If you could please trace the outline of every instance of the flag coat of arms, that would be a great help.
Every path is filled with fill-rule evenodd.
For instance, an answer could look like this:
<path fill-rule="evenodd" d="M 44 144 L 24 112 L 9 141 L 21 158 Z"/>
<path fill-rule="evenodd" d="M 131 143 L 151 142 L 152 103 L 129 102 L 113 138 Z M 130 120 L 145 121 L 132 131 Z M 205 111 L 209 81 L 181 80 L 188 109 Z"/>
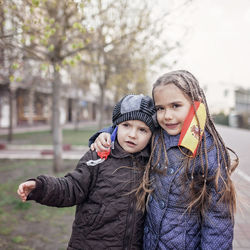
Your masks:
<path fill-rule="evenodd" d="M 197 102 L 194 102 L 195 109 L 192 105 L 187 116 L 183 124 L 183 125 L 178 145 L 189 149 L 192 153 L 193 158 L 196 154 L 197 149 L 200 141 L 204 132 L 205 125 L 206 121 L 206 109 L 204 104 L 200 102 L 196 101 Z M 195 112 L 196 108 L 196 113 L 197 117 L 196 119 Z M 199 123 L 197 120 L 198 117 Z"/>

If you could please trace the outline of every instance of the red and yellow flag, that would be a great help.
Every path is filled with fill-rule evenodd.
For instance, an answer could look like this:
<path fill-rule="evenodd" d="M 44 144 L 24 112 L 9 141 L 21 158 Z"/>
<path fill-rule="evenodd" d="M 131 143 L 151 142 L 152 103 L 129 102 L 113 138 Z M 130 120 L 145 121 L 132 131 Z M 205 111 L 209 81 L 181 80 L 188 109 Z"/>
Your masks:
<path fill-rule="evenodd" d="M 193 106 L 191 106 L 191 107 L 183 125 L 178 145 L 189 149 L 192 153 L 193 158 L 196 154 L 197 149 L 200 141 L 204 132 L 205 125 L 206 121 L 206 109 L 204 104 L 200 102 L 197 101 L 193 103 L 196 109 L 196 114 L 199 121 L 199 126 L 195 115 L 195 111 Z"/>

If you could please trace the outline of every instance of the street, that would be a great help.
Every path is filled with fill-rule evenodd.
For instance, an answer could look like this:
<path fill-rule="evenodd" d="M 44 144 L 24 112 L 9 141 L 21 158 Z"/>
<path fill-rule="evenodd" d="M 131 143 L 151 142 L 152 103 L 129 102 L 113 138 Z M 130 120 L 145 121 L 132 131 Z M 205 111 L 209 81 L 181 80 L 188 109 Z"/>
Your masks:
<path fill-rule="evenodd" d="M 232 178 L 233 178 L 235 185 L 237 193 L 237 210 L 235 218 L 235 226 L 234 245 L 234 249 L 237 250 L 250 249 L 250 188 L 249 190 L 250 182 L 250 170 L 249 166 L 250 158 L 250 130 L 238 129 L 216 125 L 218 130 L 225 142 L 227 146 L 233 149 L 237 153 L 239 157 L 240 163 Z"/>

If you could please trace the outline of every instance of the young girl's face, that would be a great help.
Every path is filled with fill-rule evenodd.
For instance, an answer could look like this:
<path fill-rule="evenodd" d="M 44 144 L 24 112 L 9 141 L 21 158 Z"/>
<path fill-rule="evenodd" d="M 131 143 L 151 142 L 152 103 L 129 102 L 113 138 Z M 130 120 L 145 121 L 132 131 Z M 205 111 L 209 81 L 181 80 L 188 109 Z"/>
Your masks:
<path fill-rule="evenodd" d="M 120 145 L 125 151 L 131 153 L 135 153 L 140 151 L 146 147 L 151 137 L 152 133 L 148 126 L 143 122 L 139 120 L 130 120 L 122 122 L 118 125 L 117 138 Z"/>
<path fill-rule="evenodd" d="M 191 101 L 190 97 L 186 95 L 183 91 L 173 84 L 168 84 L 164 86 L 157 86 L 154 90 L 154 94 L 153 92 L 154 97 L 155 105 L 157 113 L 157 119 L 159 124 L 168 134 L 172 135 L 176 135 L 180 133 L 182 129 L 183 124 L 191 106 Z"/>

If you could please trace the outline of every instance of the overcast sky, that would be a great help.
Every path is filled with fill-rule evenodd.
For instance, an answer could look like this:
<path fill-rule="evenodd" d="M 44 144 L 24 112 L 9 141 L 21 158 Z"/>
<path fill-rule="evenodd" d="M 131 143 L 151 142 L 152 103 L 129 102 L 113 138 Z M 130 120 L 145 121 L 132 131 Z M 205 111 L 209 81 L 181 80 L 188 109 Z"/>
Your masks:
<path fill-rule="evenodd" d="M 177 69 L 182 68 L 188 70 L 198 78 L 202 86 L 208 85 L 207 98 L 212 109 L 217 110 L 226 108 L 233 105 L 233 89 L 239 86 L 246 88 L 250 88 L 250 0 L 194 0 L 191 7 L 186 11 L 179 13 L 174 17 L 175 21 L 181 25 L 188 27 L 189 31 L 187 36 L 184 41 L 181 55 L 178 59 L 178 64 L 174 67 Z M 167 8 L 166 4 L 170 0 L 162 1 L 164 8 Z M 226 88 L 228 90 L 226 98 L 224 94 Z"/>

